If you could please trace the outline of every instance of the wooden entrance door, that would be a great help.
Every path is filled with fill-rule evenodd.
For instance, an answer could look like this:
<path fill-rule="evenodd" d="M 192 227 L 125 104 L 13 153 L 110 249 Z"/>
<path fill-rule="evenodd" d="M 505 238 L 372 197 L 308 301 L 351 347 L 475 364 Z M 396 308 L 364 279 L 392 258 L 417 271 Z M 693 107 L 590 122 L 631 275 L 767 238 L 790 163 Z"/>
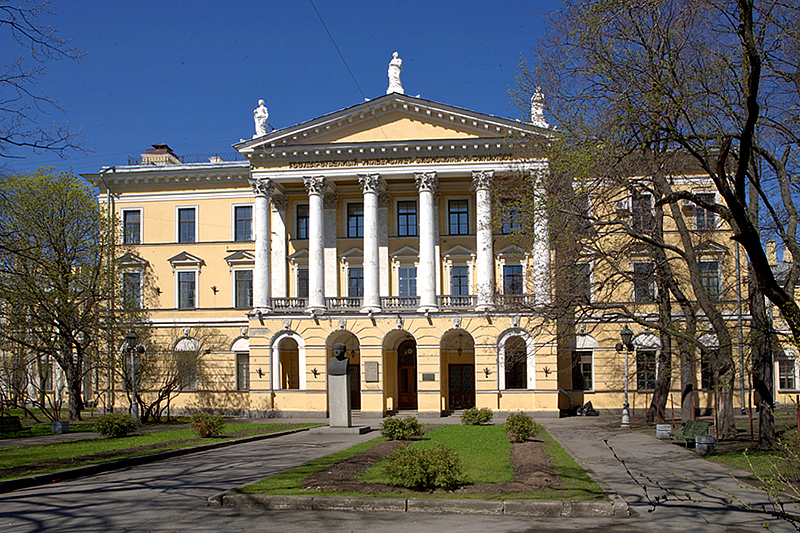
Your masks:
<path fill-rule="evenodd" d="M 467 409 L 475 406 L 475 388 L 474 365 L 470 364 L 451 364 L 449 367 L 449 408 L 452 410 L 463 409 Z"/>
<path fill-rule="evenodd" d="M 356 410 L 361 410 L 360 395 L 360 378 L 359 365 L 351 363 L 348 367 L 349 382 L 351 409 Z"/>
<path fill-rule="evenodd" d="M 416 344 L 413 339 L 409 339 L 402 342 L 399 347 L 397 356 L 398 374 L 398 409 L 417 409 L 417 369 Z"/>

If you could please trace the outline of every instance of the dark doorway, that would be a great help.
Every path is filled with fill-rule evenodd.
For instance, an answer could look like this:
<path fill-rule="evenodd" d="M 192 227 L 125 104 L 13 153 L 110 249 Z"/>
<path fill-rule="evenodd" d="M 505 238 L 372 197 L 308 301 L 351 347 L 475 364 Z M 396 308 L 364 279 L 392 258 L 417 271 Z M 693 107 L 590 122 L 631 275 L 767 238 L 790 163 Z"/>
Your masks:
<path fill-rule="evenodd" d="M 463 409 L 467 409 L 475 406 L 475 388 L 474 365 L 470 364 L 451 364 L 449 367 L 449 405 L 451 410 Z"/>
<path fill-rule="evenodd" d="M 351 409 L 356 410 L 361 410 L 360 395 L 360 377 L 359 364 L 357 363 L 353 364 L 352 361 L 348 368 Z"/>
<path fill-rule="evenodd" d="M 417 369 L 416 344 L 413 339 L 408 339 L 399 344 L 397 355 L 398 383 L 398 409 L 417 409 Z"/>

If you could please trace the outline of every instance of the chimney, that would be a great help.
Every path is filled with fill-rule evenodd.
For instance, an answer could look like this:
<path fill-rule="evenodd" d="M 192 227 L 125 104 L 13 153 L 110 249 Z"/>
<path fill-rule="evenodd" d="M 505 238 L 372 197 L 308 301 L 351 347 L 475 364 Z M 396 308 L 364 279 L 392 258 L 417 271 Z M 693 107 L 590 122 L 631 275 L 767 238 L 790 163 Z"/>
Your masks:
<path fill-rule="evenodd" d="M 182 163 L 167 144 L 162 143 L 160 144 L 153 144 L 151 149 L 147 149 L 145 154 L 142 154 L 142 165 L 155 165 L 159 166 L 168 165 L 177 165 Z"/>
<path fill-rule="evenodd" d="M 766 243 L 766 255 L 770 266 L 776 266 L 777 262 L 776 255 L 776 244 L 775 240 L 768 240 Z"/>

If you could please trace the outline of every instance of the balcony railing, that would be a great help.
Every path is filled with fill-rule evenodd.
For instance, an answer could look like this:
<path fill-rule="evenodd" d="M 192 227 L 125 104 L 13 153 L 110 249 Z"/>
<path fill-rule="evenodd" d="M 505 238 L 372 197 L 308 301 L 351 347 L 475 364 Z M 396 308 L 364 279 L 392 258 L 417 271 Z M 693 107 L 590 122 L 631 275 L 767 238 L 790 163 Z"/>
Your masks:
<path fill-rule="evenodd" d="M 341 310 L 357 310 L 362 308 L 362 298 L 358 297 L 327 297 L 326 302 L 327 308 L 332 311 Z"/>
<path fill-rule="evenodd" d="M 307 306 L 307 298 L 278 298 L 272 297 L 272 306 L 274 310 L 278 311 L 301 312 L 305 310 Z"/>
<path fill-rule="evenodd" d="M 381 297 L 381 308 L 388 311 L 405 310 L 416 310 L 419 306 L 419 297 L 415 296 L 392 296 L 388 297 Z"/>
<path fill-rule="evenodd" d="M 535 307 L 534 296 L 531 294 L 505 294 L 496 296 L 496 303 L 498 307 L 508 309 L 529 309 Z"/>
<path fill-rule="evenodd" d="M 473 295 L 444 295 L 438 296 L 438 300 L 440 309 L 471 309 L 475 307 L 476 303 L 476 297 Z"/>
<path fill-rule="evenodd" d="M 477 295 L 440 295 L 436 297 L 440 311 L 467 310 L 474 310 L 477 304 Z M 529 294 L 501 294 L 495 296 L 495 303 L 498 309 L 532 309 L 536 307 L 533 295 Z M 414 311 L 419 307 L 419 296 L 389 296 L 380 298 L 381 308 L 385 312 Z M 364 300 L 360 297 L 327 297 L 325 300 L 328 311 L 333 312 L 349 312 L 361 310 Z M 306 310 L 308 303 L 308 298 L 272 298 L 272 307 L 275 312 L 296 313 L 301 313 Z"/>

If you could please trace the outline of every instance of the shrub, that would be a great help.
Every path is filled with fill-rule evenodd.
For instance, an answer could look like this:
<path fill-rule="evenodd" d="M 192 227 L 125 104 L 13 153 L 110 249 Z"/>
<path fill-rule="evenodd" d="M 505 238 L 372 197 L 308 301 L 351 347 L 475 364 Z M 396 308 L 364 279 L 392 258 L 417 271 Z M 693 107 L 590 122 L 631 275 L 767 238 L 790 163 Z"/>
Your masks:
<path fill-rule="evenodd" d="M 800 483 L 800 432 L 787 432 L 779 439 L 778 446 L 779 456 L 782 464 L 780 465 L 779 470 L 785 477 L 790 482 L 794 484 Z"/>
<path fill-rule="evenodd" d="M 392 483 L 416 490 L 427 490 L 431 491 L 437 488 L 452 489 L 460 486 L 463 473 L 460 459 L 453 449 L 438 444 L 433 447 L 424 449 L 414 446 L 407 446 L 396 451 L 387 459 L 385 471 Z"/>
<path fill-rule="evenodd" d="M 215 437 L 220 435 L 224 422 L 223 417 L 218 414 L 213 415 L 206 413 L 194 413 L 191 418 L 191 424 L 194 430 L 200 437 L 205 438 Z"/>
<path fill-rule="evenodd" d="M 138 427 L 138 423 L 130 414 L 113 412 L 101 415 L 94 424 L 94 429 L 103 436 L 115 438 L 127 436 L 135 431 Z"/>
<path fill-rule="evenodd" d="M 413 437 L 422 435 L 422 427 L 418 422 L 416 418 L 408 417 L 401 419 L 390 417 L 382 422 L 380 431 L 382 436 L 388 440 L 408 440 Z"/>
<path fill-rule="evenodd" d="M 490 423 L 493 417 L 493 413 L 491 409 L 485 407 L 480 409 L 472 408 L 465 410 L 461 416 L 462 424 L 467 425 L 482 425 Z"/>
<path fill-rule="evenodd" d="M 507 434 L 512 442 L 523 442 L 535 435 L 538 429 L 536 424 L 530 416 L 521 412 L 510 414 L 504 426 Z"/>

